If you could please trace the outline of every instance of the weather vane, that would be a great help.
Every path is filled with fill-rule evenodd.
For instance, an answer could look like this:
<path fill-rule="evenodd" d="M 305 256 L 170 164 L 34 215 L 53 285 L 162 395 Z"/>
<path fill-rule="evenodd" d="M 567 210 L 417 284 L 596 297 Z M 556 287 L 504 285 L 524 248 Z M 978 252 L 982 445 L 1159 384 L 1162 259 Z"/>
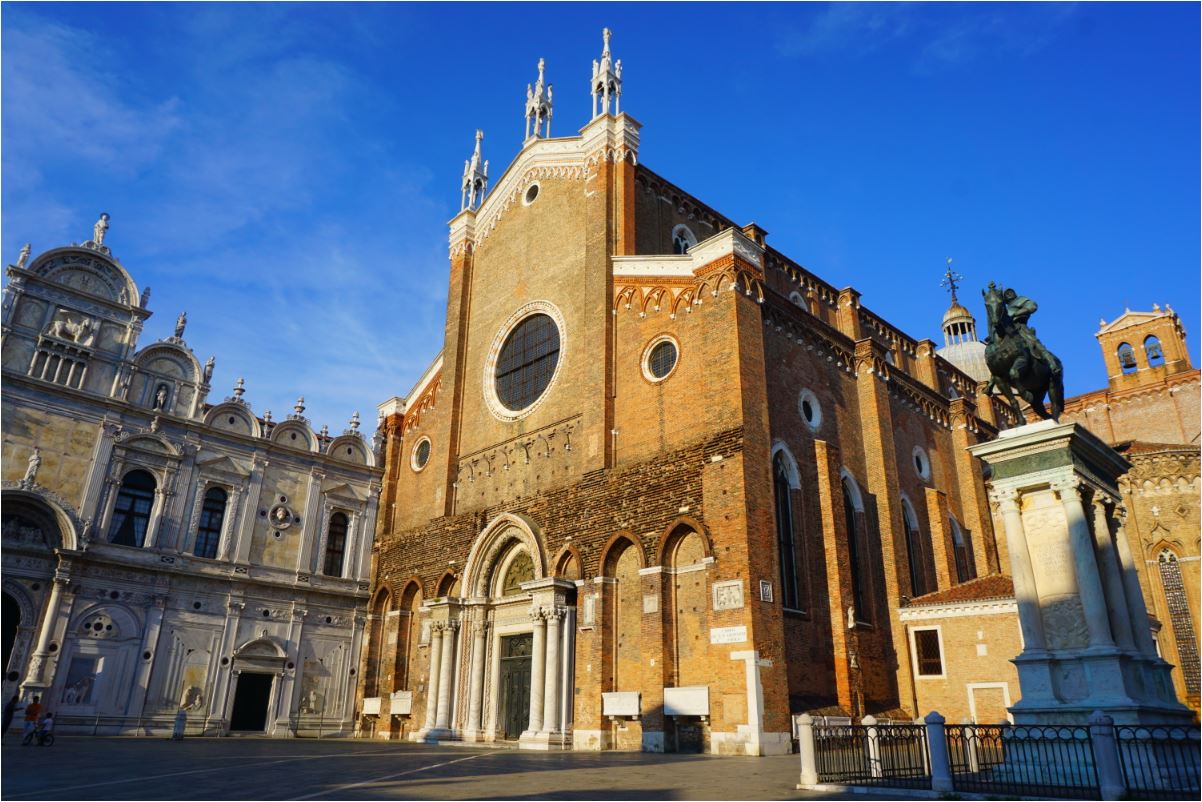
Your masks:
<path fill-rule="evenodd" d="M 946 261 L 948 266 L 946 272 L 939 285 L 950 291 L 953 303 L 958 303 L 956 292 L 958 288 L 958 283 L 964 280 L 963 275 L 953 271 L 952 266 L 953 259 L 949 256 Z"/>

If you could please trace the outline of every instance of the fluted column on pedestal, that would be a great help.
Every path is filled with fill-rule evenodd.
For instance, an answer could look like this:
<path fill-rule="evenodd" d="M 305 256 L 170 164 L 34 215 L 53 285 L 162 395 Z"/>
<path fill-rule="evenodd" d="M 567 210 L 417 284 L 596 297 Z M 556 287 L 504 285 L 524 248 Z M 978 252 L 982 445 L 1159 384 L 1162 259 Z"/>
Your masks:
<path fill-rule="evenodd" d="M 1106 600 L 1101 581 L 1092 537 L 1079 491 L 1079 483 L 1075 480 L 1053 483 L 1053 490 L 1058 494 L 1065 513 L 1079 594 L 1089 635 L 1090 648 L 1105 648 L 1114 646 L 1107 609 Z"/>
<path fill-rule="evenodd" d="M 1111 600 L 1107 605 L 1110 616 L 1111 627 L 1117 644 L 1121 649 L 1130 650 L 1135 648 L 1129 611 L 1130 607 L 1123 584 L 1121 569 L 1115 543 L 1109 525 L 1106 506 L 1101 496 L 1096 494 L 1092 502 L 1093 520 L 1093 537 L 1096 548 L 1102 582 L 1107 598 Z"/>
<path fill-rule="evenodd" d="M 541 607 L 530 612 L 533 624 L 533 647 L 532 652 L 529 721 L 527 731 L 531 734 L 540 732 L 543 728 L 545 664 L 545 641 L 546 629 L 545 612 Z"/>
<path fill-rule="evenodd" d="M 547 641 L 546 648 L 543 719 L 543 731 L 550 733 L 559 732 L 560 680 L 560 637 L 561 623 L 566 611 L 562 609 L 551 609 L 546 611 L 547 630 L 546 637 Z"/>
<path fill-rule="evenodd" d="M 481 728 L 481 719 L 483 684 L 485 665 L 485 644 L 489 626 L 487 621 L 476 621 L 471 624 L 472 640 L 470 658 L 470 683 L 468 705 L 467 733 L 473 736 L 477 736 Z"/>
<path fill-rule="evenodd" d="M 1018 502 L 1018 493 L 1013 490 L 1008 489 L 994 491 L 993 495 L 1002 515 L 1011 563 L 1016 600 L 1020 612 L 1019 622 L 1025 650 L 1044 651 L 1046 647 L 1035 577 Z"/>
<path fill-rule="evenodd" d="M 443 629 L 444 625 L 440 622 L 433 622 L 431 626 L 430 659 L 430 669 L 427 687 L 425 716 L 422 730 L 427 731 L 435 728 L 442 652 Z"/>
<path fill-rule="evenodd" d="M 45 686 L 45 668 L 49 655 L 49 647 L 58 621 L 59 609 L 65 584 L 65 580 L 55 579 L 52 584 L 51 594 L 41 623 L 36 648 L 30 660 L 23 685 L 27 688 L 40 688 Z"/>
<path fill-rule="evenodd" d="M 440 674 L 437 698 L 437 710 L 435 728 L 439 730 L 449 730 L 454 658 L 454 650 L 459 622 L 453 620 L 446 622 L 442 643 L 442 655 L 440 663 Z"/>

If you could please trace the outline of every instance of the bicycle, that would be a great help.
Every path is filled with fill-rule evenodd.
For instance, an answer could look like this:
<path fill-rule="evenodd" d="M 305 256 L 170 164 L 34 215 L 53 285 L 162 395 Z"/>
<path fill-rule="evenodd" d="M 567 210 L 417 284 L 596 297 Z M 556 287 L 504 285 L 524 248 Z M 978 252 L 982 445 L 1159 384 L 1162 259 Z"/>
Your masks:
<path fill-rule="evenodd" d="M 36 740 L 38 746 L 53 746 L 55 739 L 53 733 L 38 729 L 32 729 L 23 736 L 21 743 L 22 746 L 28 746 Z"/>

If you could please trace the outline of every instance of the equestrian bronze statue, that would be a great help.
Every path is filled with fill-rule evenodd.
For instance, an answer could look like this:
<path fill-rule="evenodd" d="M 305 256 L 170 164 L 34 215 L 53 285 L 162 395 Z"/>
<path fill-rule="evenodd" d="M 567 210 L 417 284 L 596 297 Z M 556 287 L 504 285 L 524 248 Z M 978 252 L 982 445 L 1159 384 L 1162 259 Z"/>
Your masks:
<path fill-rule="evenodd" d="M 999 288 L 991 281 L 987 290 L 982 291 L 986 308 L 989 334 L 986 340 L 985 359 L 992 375 L 986 389 L 987 395 L 995 387 L 1005 396 L 1020 421 L 1025 417 L 1015 395 L 1016 391 L 1042 419 L 1058 420 L 1063 410 L 1064 393 L 1061 362 L 1036 337 L 1035 330 L 1028 325 L 1029 318 L 1037 309 L 1037 305 L 1011 288 Z M 1050 414 L 1044 404 L 1045 395 L 1050 403 Z"/>

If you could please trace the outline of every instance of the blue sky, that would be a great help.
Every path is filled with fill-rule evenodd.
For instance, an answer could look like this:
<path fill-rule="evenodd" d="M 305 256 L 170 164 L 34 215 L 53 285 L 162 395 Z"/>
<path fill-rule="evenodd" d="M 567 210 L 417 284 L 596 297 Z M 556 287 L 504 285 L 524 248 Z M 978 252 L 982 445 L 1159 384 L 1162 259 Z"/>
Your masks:
<path fill-rule="evenodd" d="M 1099 319 L 1168 302 L 1181 314 L 1199 363 L 1199 7 L 1195 4 L 750 5 L 30 4 L 5 2 L 1 10 L 2 257 L 8 264 L 27 240 L 36 252 L 87 237 L 100 210 L 113 215 L 107 243 L 153 297 L 144 342 L 168 335 L 179 310 L 189 311 L 188 340 L 201 359 L 217 354 L 214 397 L 226 396 L 236 376 L 246 376 L 248 401 L 281 417 L 303 393 L 314 423 L 339 432 L 354 409 L 371 425 L 376 403 L 407 391 L 442 345 L 447 270 L 446 223 L 458 210 L 458 182 L 477 127 L 485 129 L 485 153 L 498 177 L 520 146 L 525 88 L 542 56 L 555 91 L 554 134 L 574 134 L 589 118 L 588 75 L 606 24 L 624 66 L 623 108 L 643 123 L 641 162 L 737 221 L 758 221 L 773 244 L 836 286 L 855 285 L 868 306 L 914 336 L 935 337 L 948 299 L 938 285 L 947 255 L 968 279 L 961 297 L 982 318 L 977 289 L 992 279 L 1035 297 L 1039 335 L 1064 361 L 1070 395 L 1105 385 L 1095 333 Z"/>

